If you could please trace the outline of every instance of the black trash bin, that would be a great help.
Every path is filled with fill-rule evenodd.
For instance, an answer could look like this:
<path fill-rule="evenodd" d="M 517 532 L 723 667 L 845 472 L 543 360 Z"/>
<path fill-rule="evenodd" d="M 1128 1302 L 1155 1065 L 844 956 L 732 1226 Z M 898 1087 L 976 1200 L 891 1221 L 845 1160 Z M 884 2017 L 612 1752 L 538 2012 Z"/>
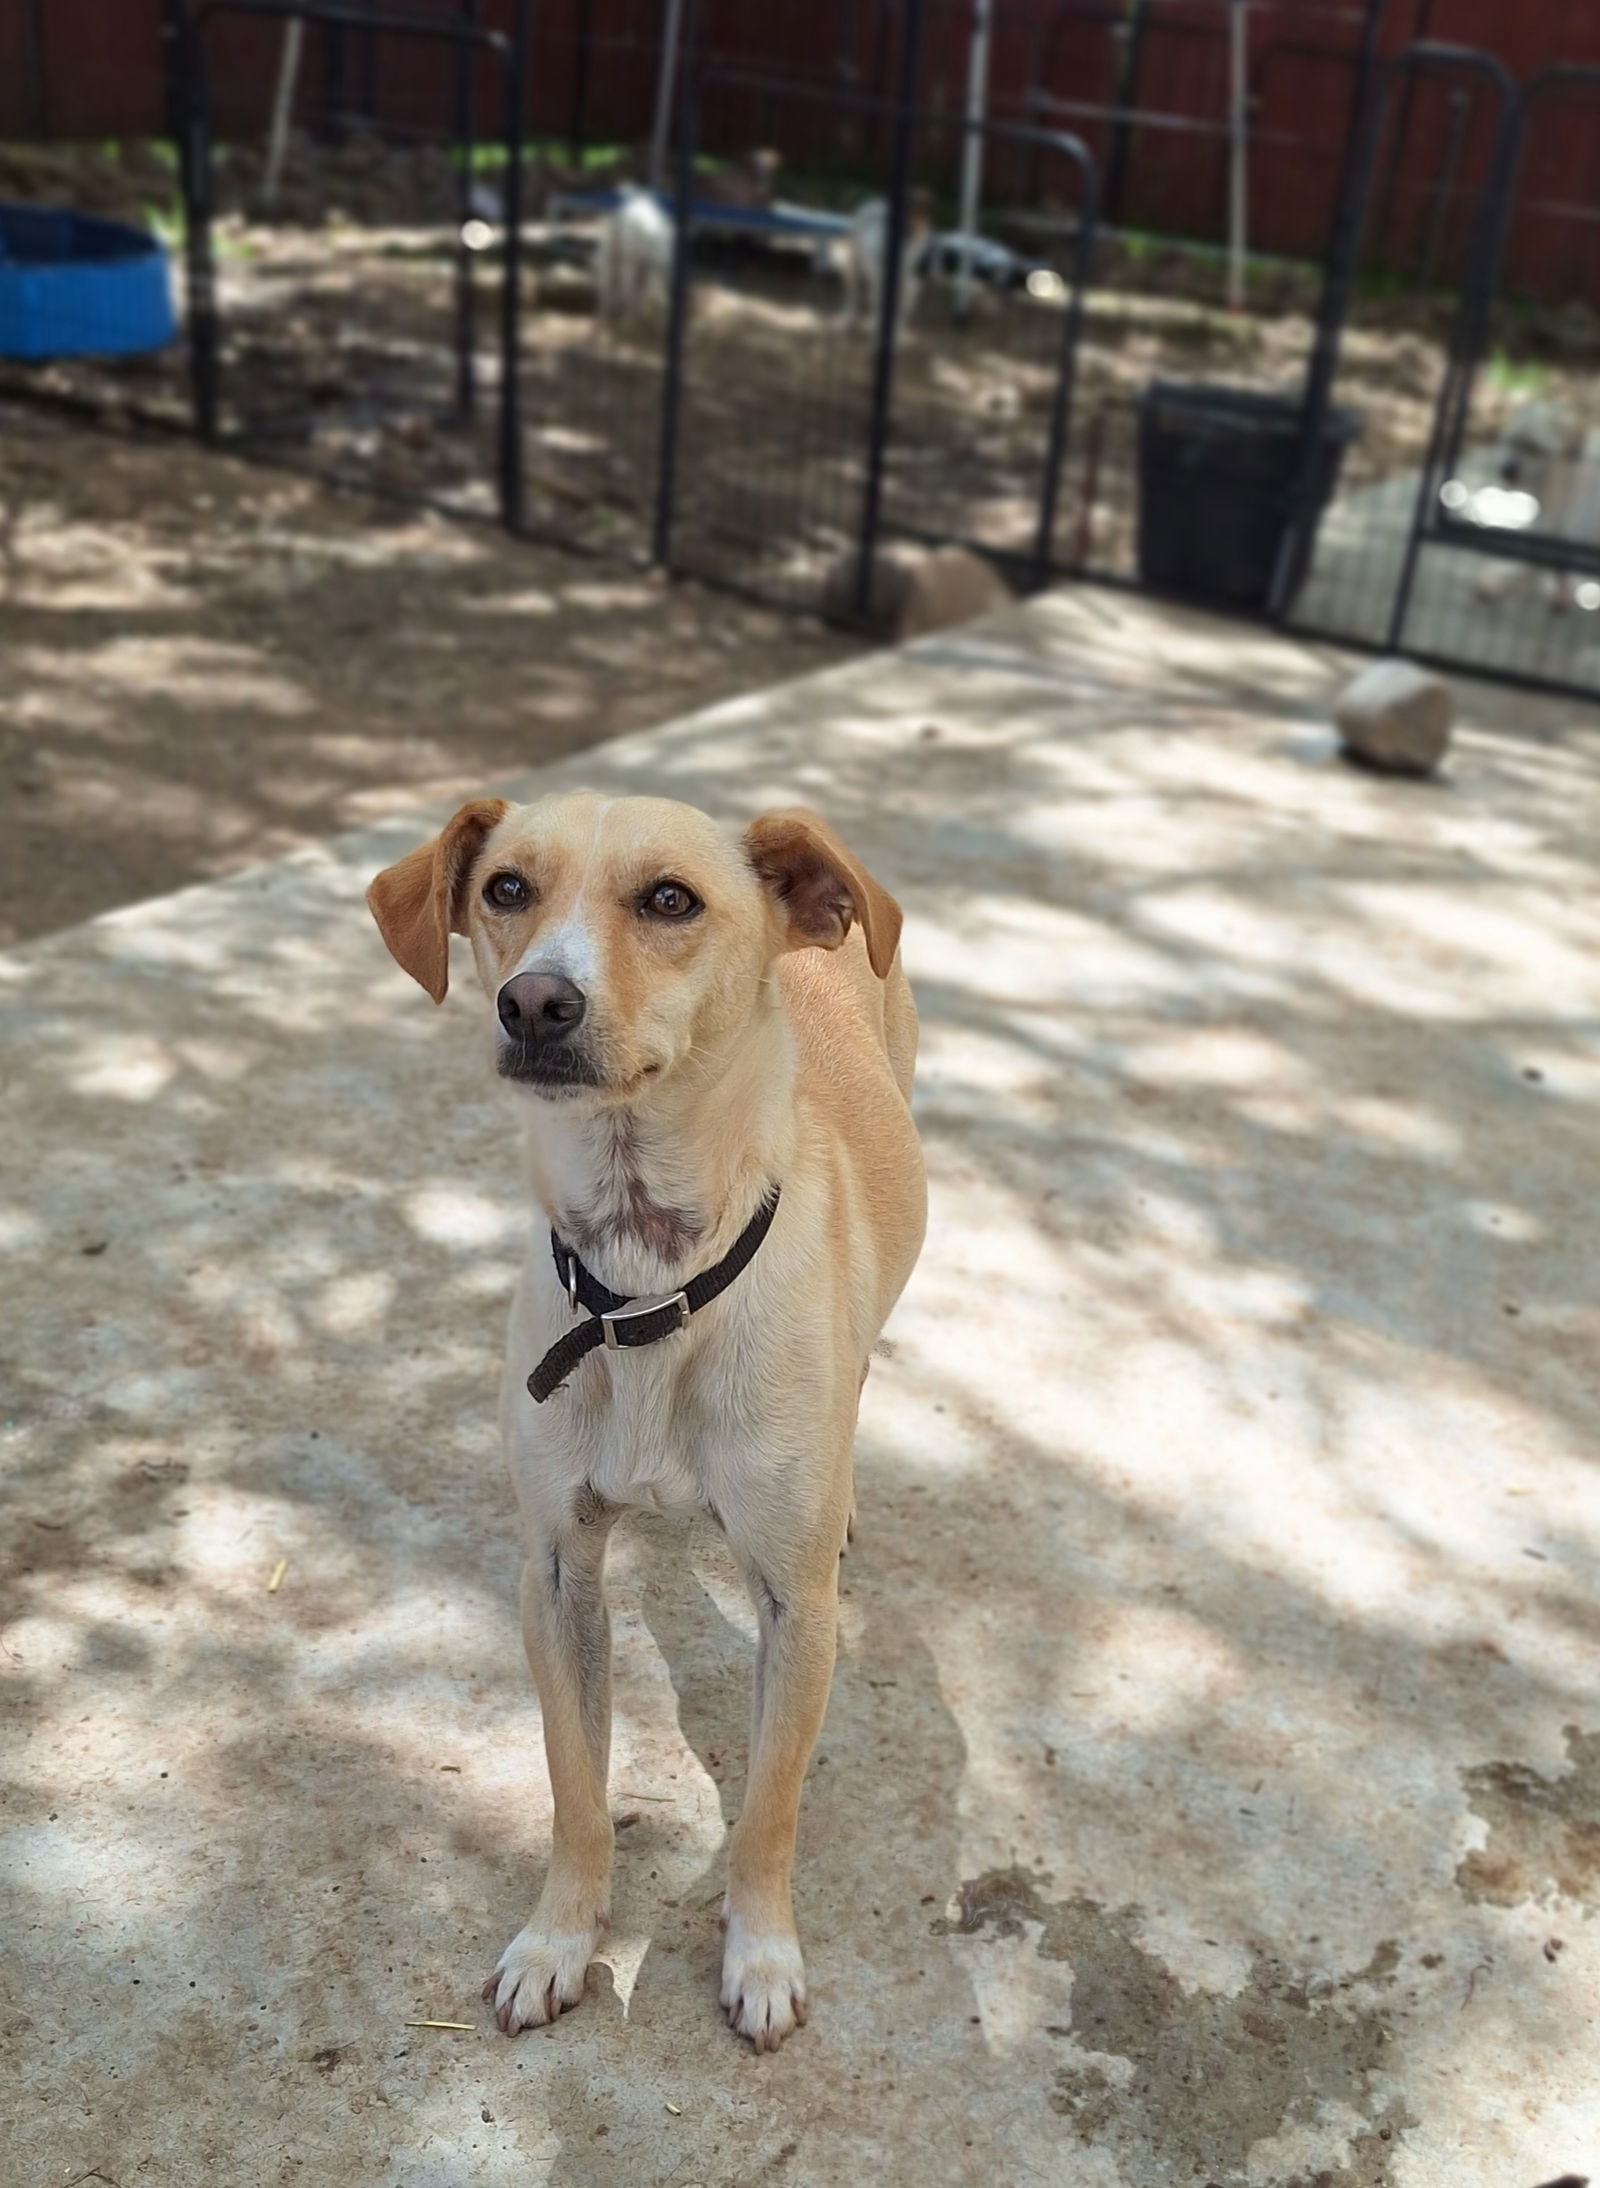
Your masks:
<path fill-rule="evenodd" d="M 1138 561 L 1141 580 L 1152 588 L 1223 606 L 1256 609 L 1266 607 L 1299 473 L 1302 405 L 1298 398 L 1212 384 L 1156 381 L 1139 397 L 1139 494 Z M 1308 571 L 1317 523 L 1333 492 L 1345 450 L 1362 428 L 1359 413 L 1334 407 L 1327 415 L 1317 452 L 1313 518 L 1298 542 L 1284 598 L 1291 599 Z"/>

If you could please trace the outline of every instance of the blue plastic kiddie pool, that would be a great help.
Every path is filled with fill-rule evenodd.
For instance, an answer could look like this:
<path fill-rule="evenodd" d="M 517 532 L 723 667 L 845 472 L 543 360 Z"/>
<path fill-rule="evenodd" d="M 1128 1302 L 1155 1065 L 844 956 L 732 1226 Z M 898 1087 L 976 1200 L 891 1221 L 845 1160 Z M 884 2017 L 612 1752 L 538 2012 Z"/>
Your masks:
<path fill-rule="evenodd" d="M 132 225 L 70 211 L 0 203 L 0 356 L 33 360 L 130 354 L 159 348 L 173 338 L 175 327 L 167 253 L 152 235 Z"/>

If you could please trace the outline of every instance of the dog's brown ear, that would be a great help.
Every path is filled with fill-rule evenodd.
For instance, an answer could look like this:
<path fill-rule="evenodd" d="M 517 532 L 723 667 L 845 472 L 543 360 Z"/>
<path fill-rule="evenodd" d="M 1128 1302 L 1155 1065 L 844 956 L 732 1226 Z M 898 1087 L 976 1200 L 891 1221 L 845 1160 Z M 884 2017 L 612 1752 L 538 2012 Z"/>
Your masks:
<path fill-rule="evenodd" d="M 812 946 L 833 949 L 843 944 L 854 920 L 861 923 L 872 969 L 879 978 L 886 977 L 894 960 L 902 925 L 900 906 L 872 877 L 819 816 L 803 807 L 764 814 L 750 825 L 743 838 L 747 857 L 787 924 L 787 949 Z"/>
<path fill-rule="evenodd" d="M 448 937 L 451 931 L 466 933 L 464 882 L 489 833 L 510 808 L 504 799 L 475 799 L 461 807 L 440 834 L 377 875 L 366 892 L 366 899 L 389 953 L 439 1004 L 448 990 Z"/>

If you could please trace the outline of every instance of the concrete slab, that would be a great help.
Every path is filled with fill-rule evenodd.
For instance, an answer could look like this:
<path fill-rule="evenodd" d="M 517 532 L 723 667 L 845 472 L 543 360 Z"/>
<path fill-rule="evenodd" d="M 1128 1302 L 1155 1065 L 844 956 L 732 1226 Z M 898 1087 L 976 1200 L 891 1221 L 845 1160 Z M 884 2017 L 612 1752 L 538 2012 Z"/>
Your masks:
<path fill-rule="evenodd" d="M 627 1525 L 615 1561 L 620 1866 L 615 1933 L 584 2008 L 550 2033 L 508 2044 L 488 2025 L 477 1984 L 530 1906 L 550 1827 L 536 1719 L 515 1636 L 516 1545 L 491 1427 L 503 1305 L 525 1230 L 508 1125 L 468 995 L 437 1014 L 386 960 L 359 902 L 368 874 L 423 831 L 404 823 L 114 916 L 4 959 L 4 1314 L 7 2182 L 382 2184 L 1004 2182 L 1530 2188 L 1600 2158 L 1600 1740 L 1594 1196 L 1600 1081 L 1599 767 L 1591 719 L 1465 690 L 1458 744 L 1439 784 L 1371 780 L 1338 763 L 1324 715 L 1348 664 L 1240 628 L 1083 593 L 610 746 L 544 778 L 662 789 L 741 814 L 798 795 L 823 805 L 903 900 L 926 1034 L 919 1102 L 935 1188 L 930 1246 L 866 1394 L 840 1674 L 803 1820 L 798 1896 L 815 2016 L 779 2057 L 757 2060 L 721 2029 L 714 2002 L 719 1854 L 741 1782 L 751 1622 L 715 1537 L 677 1522 Z"/>

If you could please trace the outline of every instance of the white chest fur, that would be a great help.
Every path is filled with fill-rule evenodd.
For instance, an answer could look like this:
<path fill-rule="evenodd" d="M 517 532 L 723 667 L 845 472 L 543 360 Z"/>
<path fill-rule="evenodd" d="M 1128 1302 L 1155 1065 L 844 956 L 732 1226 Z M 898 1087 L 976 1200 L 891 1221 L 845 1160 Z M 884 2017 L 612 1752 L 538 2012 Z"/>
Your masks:
<path fill-rule="evenodd" d="M 576 1366 L 566 1386 L 536 1407 L 526 1391 L 526 1377 L 544 1354 L 574 1324 L 570 1306 L 536 1257 L 524 1277 L 512 1310 L 505 1383 L 505 1440 L 521 1500 L 548 1521 L 560 1516 L 581 1490 L 591 1490 L 611 1504 L 657 1512 L 681 1512 L 714 1504 L 724 1438 L 714 1430 L 706 1408 L 709 1386 L 717 1381 L 716 1358 L 737 1305 L 731 1300 L 717 1301 L 701 1322 L 652 1346 L 592 1353 Z"/>
<path fill-rule="evenodd" d="M 712 1500 L 703 1472 L 701 1439 L 686 1431 L 693 1413 L 677 1393 L 683 1380 L 670 1356 L 671 1349 L 685 1339 L 667 1339 L 658 1347 L 598 1357 L 589 1372 L 594 1383 L 604 1379 L 609 1386 L 609 1400 L 591 1434 L 587 1478 L 596 1492 L 610 1503 L 659 1512 L 675 1512 L 701 1507 Z"/>

